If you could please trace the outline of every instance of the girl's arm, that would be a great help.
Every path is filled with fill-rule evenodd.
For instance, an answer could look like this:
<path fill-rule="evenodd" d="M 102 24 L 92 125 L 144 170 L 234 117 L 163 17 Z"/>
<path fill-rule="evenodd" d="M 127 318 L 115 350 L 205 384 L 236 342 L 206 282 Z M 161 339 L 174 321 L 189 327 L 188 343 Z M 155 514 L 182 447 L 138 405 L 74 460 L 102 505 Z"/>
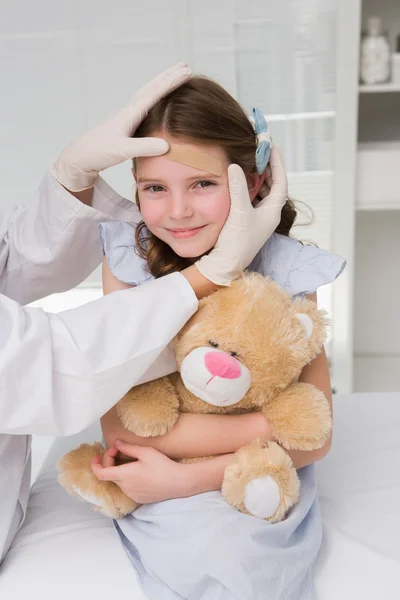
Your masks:
<path fill-rule="evenodd" d="M 208 296 L 219 289 L 219 287 L 202 275 L 196 266 L 192 265 L 181 271 L 181 274 L 189 283 L 198 299 Z M 111 272 L 106 258 L 103 259 L 102 268 L 103 294 L 105 295 L 118 290 L 128 289 L 135 286 L 121 282 Z"/>
<path fill-rule="evenodd" d="M 136 286 L 128 284 L 122 282 L 115 277 L 111 271 L 108 265 L 107 259 L 108 258 L 104 257 L 102 265 L 102 275 L 103 295 L 106 295 L 112 292 L 120 290 L 129 289 Z"/>
<path fill-rule="evenodd" d="M 299 379 L 300 382 L 308 383 L 312 384 L 324 393 L 330 407 L 331 415 L 333 416 L 332 394 L 328 362 L 324 347 L 320 354 L 308 365 L 304 368 Z M 306 466 L 322 459 L 329 453 L 332 441 L 332 431 L 330 436 L 325 443 L 323 447 L 317 450 L 309 451 L 289 451 L 288 453 L 292 458 L 294 465 L 297 469 Z M 317 294 L 315 293 L 306 297 L 317 304 Z"/>
<path fill-rule="evenodd" d="M 125 429 L 114 407 L 100 419 L 104 438 L 107 448 L 112 447 L 117 439 L 136 445 L 152 447 L 172 458 L 188 458 L 230 453 L 258 438 L 271 441 L 272 437 L 268 422 L 260 412 L 241 415 L 227 415 L 195 414 L 185 413 L 181 414 L 171 431 L 161 436 L 145 438 L 140 437 Z"/>

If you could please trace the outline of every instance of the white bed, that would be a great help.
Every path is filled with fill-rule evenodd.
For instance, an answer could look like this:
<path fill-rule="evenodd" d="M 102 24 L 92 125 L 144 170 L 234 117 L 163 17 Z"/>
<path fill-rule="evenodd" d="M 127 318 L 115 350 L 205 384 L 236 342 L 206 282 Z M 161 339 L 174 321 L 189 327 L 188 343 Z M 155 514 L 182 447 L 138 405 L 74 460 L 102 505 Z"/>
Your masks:
<path fill-rule="evenodd" d="M 336 396 L 334 400 L 335 430 L 333 447 L 329 456 L 318 465 L 320 497 L 325 532 L 323 545 L 315 569 L 315 581 L 318 600 L 400 600 L 400 393 L 387 394 L 355 394 L 351 396 Z M 109 520 L 95 513 L 86 505 L 68 497 L 57 484 L 55 464 L 58 458 L 69 448 L 84 440 L 98 439 L 98 428 L 94 427 L 80 434 L 54 443 L 32 490 L 26 521 L 0 571 L 0 598 L 18 600 L 31 596 L 47 600 L 69 600 L 73 597 L 91 600 L 109 600 L 119 592 L 131 600 L 145 600 L 136 581 L 135 576 Z"/>

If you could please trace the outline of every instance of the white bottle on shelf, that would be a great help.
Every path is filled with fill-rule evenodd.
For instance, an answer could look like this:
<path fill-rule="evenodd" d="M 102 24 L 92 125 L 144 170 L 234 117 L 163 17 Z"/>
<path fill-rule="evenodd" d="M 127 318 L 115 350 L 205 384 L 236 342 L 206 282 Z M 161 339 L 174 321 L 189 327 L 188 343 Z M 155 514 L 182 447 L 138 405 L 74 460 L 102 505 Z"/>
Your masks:
<path fill-rule="evenodd" d="M 382 30 L 381 21 L 380 17 L 370 17 L 368 20 L 367 31 L 362 38 L 361 47 L 361 59 L 360 78 L 362 83 L 367 84 L 374 84 L 387 82 L 390 78 L 391 55 L 390 46 L 387 37 Z"/>

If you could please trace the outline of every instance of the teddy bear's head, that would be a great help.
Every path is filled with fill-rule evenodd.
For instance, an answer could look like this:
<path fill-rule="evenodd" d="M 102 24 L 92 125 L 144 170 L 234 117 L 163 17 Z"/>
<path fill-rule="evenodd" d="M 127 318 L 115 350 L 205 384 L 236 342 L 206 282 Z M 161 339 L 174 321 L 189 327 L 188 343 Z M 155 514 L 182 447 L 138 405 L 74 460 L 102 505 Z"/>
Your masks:
<path fill-rule="evenodd" d="M 229 287 L 222 289 L 201 301 L 197 312 L 175 339 L 175 350 L 178 367 L 185 390 L 186 399 L 191 395 L 210 405 L 209 412 L 234 412 L 259 407 L 269 401 L 298 378 L 302 370 L 321 350 L 326 337 L 326 316 L 309 300 L 293 299 L 269 278 L 251 272 L 232 283 Z"/>

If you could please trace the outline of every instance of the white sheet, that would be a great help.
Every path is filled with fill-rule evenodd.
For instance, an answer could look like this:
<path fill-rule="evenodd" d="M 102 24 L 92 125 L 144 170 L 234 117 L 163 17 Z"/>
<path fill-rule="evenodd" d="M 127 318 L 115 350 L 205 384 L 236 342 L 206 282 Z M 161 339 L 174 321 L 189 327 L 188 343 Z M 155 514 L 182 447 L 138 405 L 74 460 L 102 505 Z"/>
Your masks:
<path fill-rule="evenodd" d="M 377 600 L 399 600 L 400 593 L 400 393 L 394 394 L 360 394 L 334 397 L 335 424 L 333 448 L 329 456 L 318 465 L 320 496 L 325 532 L 324 542 L 315 570 L 315 581 L 318 600 Z M 57 483 L 55 463 L 62 454 L 82 441 L 91 441 L 98 438 L 98 428 L 94 427 L 76 436 L 57 441 L 52 448 L 32 490 L 26 521 L 0 571 L 0 598 L 26 599 L 27 595 L 40 596 L 42 600 L 70 600 L 74 597 L 92 600 L 110 600 L 111 595 L 120 592 L 130 600 L 145 600 L 141 593 L 135 576 L 109 520 L 95 513 L 86 505 L 67 496 Z"/>
<path fill-rule="evenodd" d="M 400 393 L 375 393 L 336 397 L 334 405 L 334 443 L 330 455 L 318 465 L 319 492 L 324 524 L 324 540 L 315 571 L 315 578 L 318 600 L 354 600 L 359 598 L 365 600 L 399 600 L 400 596 Z"/>

